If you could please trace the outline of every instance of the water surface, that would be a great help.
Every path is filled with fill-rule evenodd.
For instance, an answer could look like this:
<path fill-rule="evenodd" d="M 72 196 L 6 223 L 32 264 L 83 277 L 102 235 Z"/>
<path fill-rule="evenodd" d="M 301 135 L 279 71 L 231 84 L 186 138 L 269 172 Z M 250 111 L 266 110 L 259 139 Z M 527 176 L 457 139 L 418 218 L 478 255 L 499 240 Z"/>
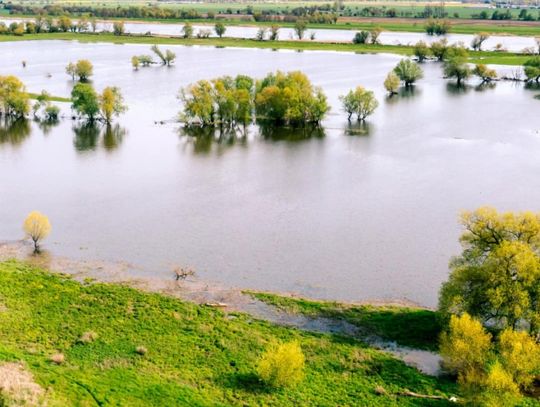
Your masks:
<path fill-rule="evenodd" d="M 141 272 L 169 278 L 173 264 L 194 266 L 200 278 L 241 287 L 278 291 L 295 291 L 307 296 L 345 300 L 410 300 L 426 306 L 435 306 L 439 285 L 447 278 L 449 257 L 459 252 L 458 211 L 489 204 L 503 210 L 539 210 L 540 194 L 540 101 L 533 98 L 539 91 L 525 89 L 523 84 L 503 82 L 481 89 L 473 79 L 466 89 L 458 89 L 444 80 L 438 63 L 424 64 L 425 77 L 412 92 L 387 100 L 381 82 L 400 57 L 392 55 L 357 55 L 350 53 L 304 52 L 171 46 L 178 56 L 176 66 L 131 70 L 130 56 L 149 52 L 146 45 L 85 44 L 63 41 L 0 43 L 0 74 L 18 75 L 33 93 L 45 89 L 54 95 L 67 96 L 73 84 L 63 70 L 68 62 L 87 57 L 95 64 L 94 84 L 99 90 L 108 85 L 120 86 L 130 110 L 112 128 L 90 129 L 68 119 L 46 129 L 33 122 L 0 132 L 0 240 L 22 238 L 21 223 L 29 211 L 37 209 L 49 215 L 54 230 L 44 246 L 52 252 L 77 258 L 128 261 L 141 267 Z M 176 97 L 179 87 L 200 79 L 241 73 L 258 77 L 275 70 L 302 70 L 325 91 L 333 108 L 317 135 L 251 130 L 245 138 L 198 138 L 185 136 L 172 121 L 181 107 Z M 339 110 L 338 96 L 360 84 L 374 91 L 381 105 L 365 126 L 349 127 L 345 114 Z"/>

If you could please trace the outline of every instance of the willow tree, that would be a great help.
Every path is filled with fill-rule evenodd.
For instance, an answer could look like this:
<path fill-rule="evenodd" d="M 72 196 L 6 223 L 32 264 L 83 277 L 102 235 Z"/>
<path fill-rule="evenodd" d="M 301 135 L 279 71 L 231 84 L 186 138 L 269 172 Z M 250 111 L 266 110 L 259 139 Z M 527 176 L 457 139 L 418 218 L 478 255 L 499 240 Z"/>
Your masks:
<path fill-rule="evenodd" d="M 465 230 L 460 240 L 463 247 L 462 254 L 453 259 L 450 264 L 451 272 L 448 281 L 443 284 L 439 299 L 439 307 L 443 315 L 459 314 L 466 312 L 482 321 L 484 325 L 500 329 L 509 328 L 527 330 L 531 335 L 539 337 L 540 333 L 540 213 L 525 212 L 521 213 L 499 213 L 494 208 L 484 207 L 472 212 L 464 212 L 460 218 Z"/>
<path fill-rule="evenodd" d="M 98 99 L 99 103 L 99 107 L 100 113 L 104 122 L 108 124 L 111 123 L 113 117 L 119 115 L 128 109 L 124 103 L 123 97 L 120 91 L 117 87 L 106 87 L 101 94 Z"/>
<path fill-rule="evenodd" d="M 23 227 L 26 236 L 33 240 L 34 247 L 34 251 L 35 253 L 39 252 L 39 242 L 44 239 L 48 236 L 51 230 L 51 226 L 48 217 L 36 211 L 32 211 L 27 217 L 24 222 Z"/>
<path fill-rule="evenodd" d="M 378 106 L 378 102 L 375 97 L 373 92 L 367 90 L 361 86 L 359 86 L 355 89 L 350 91 L 345 95 L 340 97 L 344 109 L 348 114 L 348 120 L 351 120 L 352 115 L 356 114 L 358 121 L 364 121 L 367 117 L 373 113 Z"/>
<path fill-rule="evenodd" d="M 415 83 L 415 82 L 423 77 L 423 72 L 419 65 L 415 62 L 409 59 L 402 59 L 396 66 L 393 71 L 402 82 L 404 82 L 405 86 L 409 87 Z"/>
<path fill-rule="evenodd" d="M 330 108 L 327 102 L 327 99 L 321 88 L 313 86 L 308 77 L 300 71 L 296 71 L 285 73 L 278 71 L 279 72 L 269 74 L 263 79 L 257 82 L 255 101 L 255 107 L 258 120 L 270 122 L 277 124 L 293 125 L 318 124 L 324 117 Z"/>
<path fill-rule="evenodd" d="M 0 115 L 3 115 L 18 118 L 22 117 L 30 111 L 29 96 L 24 85 L 17 77 L 9 75 L 10 76 L 0 76 Z"/>

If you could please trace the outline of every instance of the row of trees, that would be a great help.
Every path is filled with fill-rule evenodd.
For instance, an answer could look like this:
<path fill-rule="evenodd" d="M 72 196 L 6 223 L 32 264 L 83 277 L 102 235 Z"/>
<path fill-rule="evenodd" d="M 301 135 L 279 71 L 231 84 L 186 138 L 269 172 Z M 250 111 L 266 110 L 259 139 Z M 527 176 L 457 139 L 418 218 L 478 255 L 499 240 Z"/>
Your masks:
<path fill-rule="evenodd" d="M 448 323 L 448 328 L 442 336 L 440 349 L 445 368 L 456 376 L 464 394 L 472 405 L 517 405 L 522 394 L 531 390 L 534 381 L 540 373 L 540 214 L 531 212 L 515 213 L 499 213 L 494 208 L 485 207 L 472 212 L 464 212 L 460 218 L 465 230 L 461 238 L 463 253 L 451 260 L 449 280 L 441 287 L 438 310 Z"/>
<path fill-rule="evenodd" d="M 256 81 L 247 76 L 240 75 L 235 78 L 227 76 L 208 81 L 202 80 L 185 88 L 181 89 L 179 96 L 183 104 L 183 110 L 180 119 L 189 125 L 214 126 L 226 126 L 230 127 L 239 125 L 246 126 L 255 116 L 257 120 L 281 125 L 302 126 L 308 124 L 317 124 L 322 120 L 329 109 L 326 97 L 320 88 L 314 87 L 306 76 L 298 71 L 286 73 L 278 72 L 269 74 L 261 80 Z"/>

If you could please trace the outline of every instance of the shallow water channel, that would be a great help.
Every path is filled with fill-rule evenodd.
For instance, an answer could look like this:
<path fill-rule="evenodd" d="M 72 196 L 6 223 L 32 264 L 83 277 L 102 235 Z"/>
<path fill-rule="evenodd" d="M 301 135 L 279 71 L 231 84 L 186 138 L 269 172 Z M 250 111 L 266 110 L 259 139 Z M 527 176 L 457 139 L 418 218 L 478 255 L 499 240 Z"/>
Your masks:
<path fill-rule="evenodd" d="M 459 252 L 458 211 L 488 204 L 503 210 L 540 209 L 540 100 L 533 98 L 540 90 L 526 89 L 522 83 L 499 82 L 494 87 L 479 87 L 474 79 L 462 90 L 443 79 L 439 63 L 424 64 L 425 77 L 414 90 L 388 100 L 381 85 L 387 73 L 400 60 L 398 56 L 324 52 L 302 52 L 204 47 L 171 46 L 178 56 L 174 68 L 156 67 L 132 71 L 130 56 L 149 52 L 149 45 L 86 44 L 64 41 L 0 43 L 0 75 L 13 74 L 21 78 L 31 92 L 47 91 L 57 96 L 68 96 L 73 84 L 65 72 L 67 62 L 88 57 L 95 65 L 94 85 L 99 89 L 111 84 L 120 87 L 130 108 L 111 129 L 89 129 L 66 117 L 57 126 L 45 127 L 33 122 L 0 127 L 0 241 L 22 238 L 22 221 L 29 211 L 36 209 L 48 214 L 54 229 L 44 248 L 56 254 L 76 258 L 127 261 L 138 266 L 133 273 L 169 277 L 174 264 L 194 266 L 198 278 L 233 286 L 264 290 L 297 292 L 306 296 L 342 300 L 407 300 L 426 306 L 435 306 L 439 285 L 447 278 L 449 257 Z M 251 129 L 245 138 L 194 137 L 184 134 L 172 120 L 181 108 L 176 96 L 179 88 L 199 79 L 242 73 L 259 77 L 276 70 L 302 70 L 326 93 L 333 108 L 318 134 Z M 340 110 L 338 96 L 360 84 L 374 91 L 381 105 L 365 126 L 350 126 Z"/>

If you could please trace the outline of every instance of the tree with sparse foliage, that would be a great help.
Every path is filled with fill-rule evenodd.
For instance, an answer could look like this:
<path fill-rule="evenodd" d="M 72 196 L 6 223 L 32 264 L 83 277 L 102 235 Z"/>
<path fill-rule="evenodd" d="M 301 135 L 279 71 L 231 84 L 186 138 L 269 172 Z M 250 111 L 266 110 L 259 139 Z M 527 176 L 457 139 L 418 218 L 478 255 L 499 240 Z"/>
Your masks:
<path fill-rule="evenodd" d="M 125 33 L 125 29 L 124 22 L 122 21 L 117 21 L 113 23 L 113 34 L 116 36 L 120 36 L 124 34 Z"/>
<path fill-rule="evenodd" d="M 348 113 L 348 120 L 350 121 L 354 113 L 359 121 L 364 121 L 367 117 L 373 113 L 378 106 L 378 102 L 375 97 L 373 92 L 369 91 L 359 85 L 355 90 L 351 90 L 345 95 L 340 97 L 344 110 Z"/>
<path fill-rule="evenodd" d="M 48 217 L 36 211 L 32 211 L 27 217 L 24 222 L 23 227 L 26 236 L 33 240 L 34 248 L 34 252 L 37 253 L 39 252 L 39 243 L 49 235 L 51 230 L 51 226 Z"/>
<path fill-rule="evenodd" d="M 272 387 L 280 388 L 293 386 L 301 382 L 304 376 L 305 357 L 300 346 L 297 342 L 289 342 L 291 343 L 275 344 L 271 345 L 262 355 L 258 363 L 257 370 L 259 376 L 263 382 Z"/>
<path fill-rule="evenodd" d="M 408 87 L 414 84 L 415 82 L 423 77 L 423 72 L 419 65 L 413 61 L 409 59 L 402 59 L 396 66 L 393 71 L 402 82 L 404 82 L 405 86 Z"/>
<path fill-rule="evenodd" d="M 131 61 L 132 67 L 136 70 L 138 70 L 141 62 L 138 56 L 132 56 Z"/>
<path fill-rule="evenodd" d="M 186 22 L 182 28 L 182 30 L 181 30 L 183 38 L 190 39 L 193 35 L 194 30 L 192 24 L 188 22 Z"/>
<path fill-rule="evenodd" d="M 477 64 L 474 69 L 473 72 L 474 75 L 479 77 L 482 81 L 482 83 L 490 82 L 497 79 L 497 72 L 493 69 L 489 68 L 485 65 L 483 64 Z"/>
<path fill-rule="evenodd" d="M 73 81 L 77 76 L 79 79 L 79 81 L 83 82 L 88 81 L 89 77 L 93 75 L 93 66 L 91 62 L 87 60 L 83 59 L 76 62 L 75 64 L 71 62 L 66 66 L 66 73 L 71 76 Z"/>
<path fill-rule="evenodd" d="M 453 46 L 448 49 L 445 61 L 443 66 L 444 74 L 446 78 L 455 78 L 457 82 L 457 85 L 461 85 L 463 81 L 464 81 L 470 77 L 472 73 L 472 70 L 469 66 L 467 62 L 468 54 L 467 50 L 461 47 L 457 47 Z"/>
<path fill-rule="evenodd" d="M 447 38 L 440 39 L 442 40 L 432 42 L 430 49 L 434 57 L 439 61 L 443 61 L 445 58 L 449 48 Z"/>
<path fill-rule="evenodd" d="M 215 25 L 214 29 L 217 35 L 221 38 L 225 34 L 226 30 L 226 29 L 225 25 L 221 22 L 217 22 Z"/>
<path fill-rule="evenodd" d="M 418 41 L 415 45 L 413 49 L 413 53 L 419 62 L 422 62 L 426 60 L 429 56 L 431 52 L 430 49 L 427 44 L 423 41 Z"/>
<path fill-rule="evenodd" d="M 481 51 L 482 46 L 483 44 L 490 36 L 489 34 L 485 32 L 481 32 L 474 37 L 471 43 L 471 48 L 476 51 Z"/>
<path fill-rule="evenodd" d="M 384 82 L 384 86 L 388 93 L 391 95 L 397 94 L 398 89 L 400 84 L 400 80 L 398 76 L 396 75 L 394 71 L 391 71 L 387 76 Z"/>
<path fill-rule="evenodd" d="M 379 37 L 382 32 L 382 29 L 379 27 L 375 27 L 369 31 L 370 36 L 370 40 L 372 44 L 376 44 L 380 41 L 378 41 Z"/>
<path fill-rule="evenodd" d="M 280 27 L 277 25 L 273 25 L 270 27 L 270 31 L 269 40 L 274 41 L 278 40 L 279 36 L 279 31 Z"/>
<path fill-rule="evenodd" d="M 302 19 L 298 19 L 295 23 L 294 28 L 294 32 L 295 32 L 298 39 L 301 40 L 303 39 L 305 32 L 307 29 L 307 25 L 306 21 Z"/>
<path fill-rule="evenodd" d="M 166 50 L 164 54 L 157 45 L 152 45 L 151 50 L 161 61 L 163 65 L 169 66 L 173 63 L 176 58 L 176 54 L 170 50 Z"/>

